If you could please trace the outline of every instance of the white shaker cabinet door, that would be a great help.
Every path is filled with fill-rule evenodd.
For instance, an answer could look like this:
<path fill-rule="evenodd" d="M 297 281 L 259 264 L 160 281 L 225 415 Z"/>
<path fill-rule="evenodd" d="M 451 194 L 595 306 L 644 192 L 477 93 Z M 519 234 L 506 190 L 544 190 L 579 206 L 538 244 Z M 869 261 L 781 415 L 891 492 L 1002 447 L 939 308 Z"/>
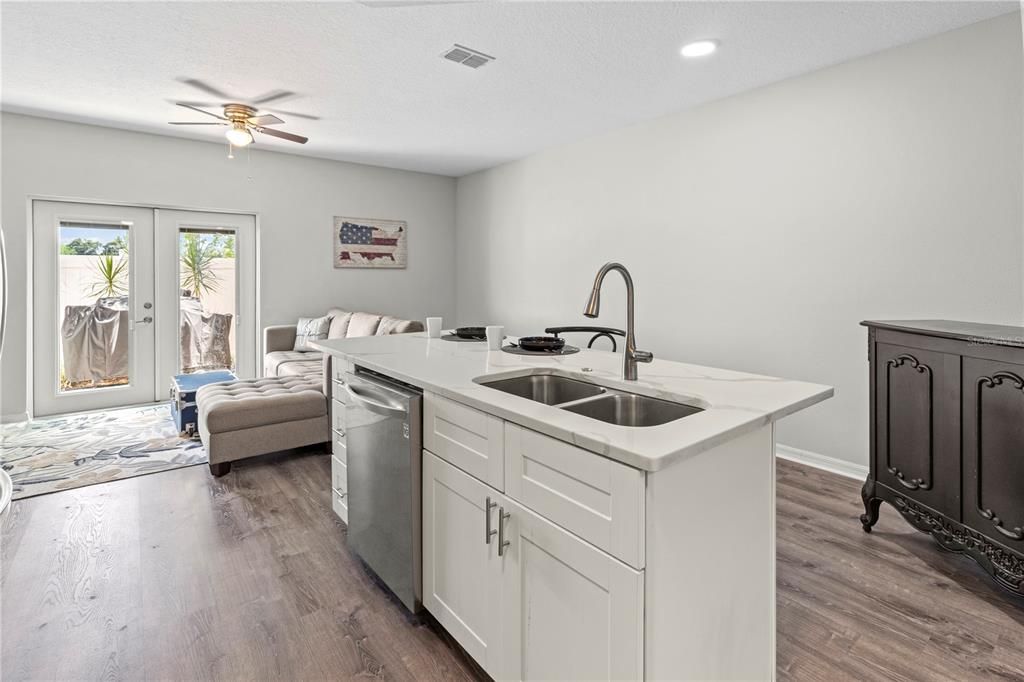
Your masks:
<path fill-rule="evenodd" d="M 488 514 L 492 529 L 497 529 L 497 508 L 500 495 L 479 481 L 424 450 L 423 458 L 423 602 L 425 607 L 486 672 L 498 679 L 500 644 L 500 565 L 497 558 L 496 534 L 487 542 Z M 488 497 L 494 505 L 488 509 Z"/>
<path fill-rule="evenodd" d="M 644 589 L 643 573 L 635 570 L 507 498 L 502 498 L 502 510 L 509 515 L 502 518 L 502 535 L 508 545 L 502 549 L 502 592 L 503 643 L 501 679 L 524 680 L 638 680 L 644 677 L 643 657 Z"/>

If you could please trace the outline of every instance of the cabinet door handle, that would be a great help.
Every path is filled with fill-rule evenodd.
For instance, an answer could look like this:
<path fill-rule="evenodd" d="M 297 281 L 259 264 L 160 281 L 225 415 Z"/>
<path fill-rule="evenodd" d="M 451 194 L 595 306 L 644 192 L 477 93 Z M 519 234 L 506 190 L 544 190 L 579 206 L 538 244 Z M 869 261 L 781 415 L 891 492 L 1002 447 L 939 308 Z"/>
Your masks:
<path fill-rule="evenodd" d="M 492 499 L 488 496 L 486 499 L 485 516 L 485 544 L 491 544 L 491 538 L 498 532 L 491 529 L 491 510 L 498 505 L 490 500 Z"/>
<path fill-rule="evenodd" d="M 506 512 L 503 508 L 499 508 L 498 550 L 498 555 L 499 557 L 504 555 L 504 550 L 510 545 L 510 541 L 505 540 L 505 521 L 511 518 L 510 512 Z"/>

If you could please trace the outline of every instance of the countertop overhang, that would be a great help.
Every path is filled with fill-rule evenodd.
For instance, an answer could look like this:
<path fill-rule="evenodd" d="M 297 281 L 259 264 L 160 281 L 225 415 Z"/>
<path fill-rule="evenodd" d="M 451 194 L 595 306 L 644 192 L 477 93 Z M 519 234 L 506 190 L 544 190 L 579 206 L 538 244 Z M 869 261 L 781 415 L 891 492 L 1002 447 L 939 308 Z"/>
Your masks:
<path fill-rule="evenodd" d="M 640 381 L 621 381 L 621 354 L 589 349 L 563 356 L 524 356 L 489 350 L 485 343 L 457 343 L 420 333 L 313 341 L 311 346 L 353 363 L 575 445 L 633 467 L 652 472 L 733 439 L 831 397 L 835 390 L 828 386 L 657 359 L 639 367 Z M 700 401 L 709 407 L 697 414 L 654 427 L 627 427 L 610 424 L 480 385 L 473 380 L 488 376 L 530 372 L 546 369 L 613 388 L 681 402 Z"/>

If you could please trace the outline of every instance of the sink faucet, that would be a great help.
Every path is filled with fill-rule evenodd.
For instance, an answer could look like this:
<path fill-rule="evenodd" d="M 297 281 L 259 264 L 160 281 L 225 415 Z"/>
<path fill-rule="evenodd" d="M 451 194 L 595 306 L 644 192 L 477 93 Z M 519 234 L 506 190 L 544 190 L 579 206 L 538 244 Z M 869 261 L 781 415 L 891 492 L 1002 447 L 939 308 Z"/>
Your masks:
<path fill-rule="evenodd" d="M 599 316 L 600 302 L 600 291 L 605 276 L 612 270 L 618 270 L 625 281 L 627 292 L 627 330 L 623 361 L 622 379 L 626 381 L 637 381 L 637 362 L 650 363 L 653 359 L 653 352 L 637 350 L 635 341 L 634 324 L 634 286 L 631 276 L 626 268 L 619 263 L 611 262 L 604 265 L 597 273 L 590 296 L 583 315 L 589 318 L 595 318 Z"/>

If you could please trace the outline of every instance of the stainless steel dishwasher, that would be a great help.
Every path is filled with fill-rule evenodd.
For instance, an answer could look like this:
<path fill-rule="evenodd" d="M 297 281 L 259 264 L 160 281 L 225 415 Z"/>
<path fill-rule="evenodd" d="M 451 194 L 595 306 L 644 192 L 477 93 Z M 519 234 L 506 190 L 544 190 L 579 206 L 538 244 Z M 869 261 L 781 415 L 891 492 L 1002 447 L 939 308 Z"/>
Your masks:
<path fill-rule="evenodd" d="M 419 389 L 357 367 L 356 373 L 346 373 L 344 386 L 348 394 L 345 416 L 348 476 L 348 545 L 411 612 L 421 610 L 422 582 L 421 523 L 422 393 Z"/>

